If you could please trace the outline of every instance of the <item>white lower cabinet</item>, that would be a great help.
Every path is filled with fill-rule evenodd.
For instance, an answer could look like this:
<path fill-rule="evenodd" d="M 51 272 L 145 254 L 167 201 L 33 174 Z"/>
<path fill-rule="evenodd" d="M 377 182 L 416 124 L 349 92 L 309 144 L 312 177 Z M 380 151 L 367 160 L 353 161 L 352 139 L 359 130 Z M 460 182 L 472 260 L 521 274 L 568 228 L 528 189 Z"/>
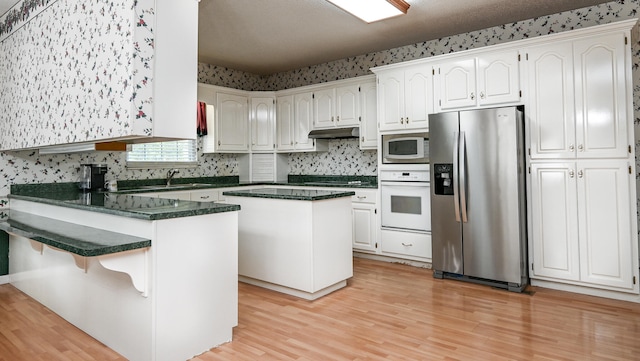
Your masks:
<path fill-rule="evenodd" d="M 631 206 L 629 202 L 630 184 L 635 184 L 629 163 L 625 160 L 586 160 L 578 161 L 531 163 L 531 233 L 532 239 L 531 278 L 555 281 L 567 281 L 573 284 L 605 289 L 638 293 L 637 271 L 634 267 L 631 221 L 635 221 L 635 212 L 632 219 Z"/>
<path fill-rule="evenodd" d="M 219 189 L 206 189 L 202 190 L 189 191 L 190 201 L 209 202 L 214 202 L 219 200 Z"/>
<path fill-rule="evenodd" d="M 380 235 L 382 255 L 385 255 L 424 262 L 431 262 L 432 256 L 431 234 L 429 233 L 402 231 L 386 229 L 382 229 Z"/>
<path fill-rule="evenodd" d="M 359 251 L 376 252 L 378 244 L 377 239 L 377 215 L 376 197 L 377 191 L 370 190 L 364 191 L 359 190 L 352 198 L 353 241 L 353 249 Z"/>

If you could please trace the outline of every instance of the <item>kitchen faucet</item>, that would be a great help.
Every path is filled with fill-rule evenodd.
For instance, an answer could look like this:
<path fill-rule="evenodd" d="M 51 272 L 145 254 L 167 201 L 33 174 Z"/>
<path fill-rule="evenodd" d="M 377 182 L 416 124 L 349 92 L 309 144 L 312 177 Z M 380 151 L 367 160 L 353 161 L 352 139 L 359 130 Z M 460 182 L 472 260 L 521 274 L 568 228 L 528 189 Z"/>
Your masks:
<path fill-rule="evenodd" d="M 171 181 L 175 174 L 179 173 L 180 172 L 176 169 L 172 169 L 168 171 L 167 174 L 166 186 L 170 186 L 171 185 Z"/>

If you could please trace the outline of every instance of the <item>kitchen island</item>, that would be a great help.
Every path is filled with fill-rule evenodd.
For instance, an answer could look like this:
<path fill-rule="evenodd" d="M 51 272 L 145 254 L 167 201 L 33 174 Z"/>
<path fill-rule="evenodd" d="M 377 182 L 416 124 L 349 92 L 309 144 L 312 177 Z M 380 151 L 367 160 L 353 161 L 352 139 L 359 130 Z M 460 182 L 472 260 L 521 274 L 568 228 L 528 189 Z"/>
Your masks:
<path fill-rule="evenodd" d="M 10 216 L 0 222 L 0 228 L 10 233 L 10 282 L 19 289 L 106 345 L 130 360 L 186 360 L 232 339 L 232 328 L 237 325 L 237 225 L 239 205 L 193 202 L 104 193 L 81 193 L 71 189 L 37 192 L 30 190 L 10 194 Z"/>
<path fill-rule="evenodd" d="M 238 263 L 239 280 L 248 283 L 310 300 L 316 299 L 346 286 L 346 280 L 353 275 L 351 198 L 356 192 L 273 188 L 254 189 L 223 192 L 228 203 L 241 205 L 242 210 L 239 215 L 238 226 L 239 230 Z"/>

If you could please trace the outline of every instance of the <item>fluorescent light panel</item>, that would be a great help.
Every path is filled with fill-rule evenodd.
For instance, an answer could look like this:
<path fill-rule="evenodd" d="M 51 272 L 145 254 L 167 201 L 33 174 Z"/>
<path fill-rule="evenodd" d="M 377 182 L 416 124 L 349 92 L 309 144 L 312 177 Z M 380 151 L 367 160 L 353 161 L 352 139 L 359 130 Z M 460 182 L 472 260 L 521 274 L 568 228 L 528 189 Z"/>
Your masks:
<path fill-rule="evenodd" d="M 405 14 L 410 5 L 402 0 L 326 0 L 368 23 L 377 21 Z"/>

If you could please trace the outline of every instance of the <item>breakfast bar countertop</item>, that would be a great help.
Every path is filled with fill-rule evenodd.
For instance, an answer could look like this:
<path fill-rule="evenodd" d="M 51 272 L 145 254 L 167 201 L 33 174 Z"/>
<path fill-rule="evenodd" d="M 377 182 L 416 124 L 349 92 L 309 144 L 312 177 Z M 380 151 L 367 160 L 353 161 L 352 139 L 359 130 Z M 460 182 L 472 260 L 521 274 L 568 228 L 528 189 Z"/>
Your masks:
<path fill-rule="evenodd" d="M 241 210 L 238 205 L 207 202 L 200 202 L 183 200 L 155 198 L 128 194 L 123 194 L 99 192 L 84 193 L 77 191 L 60 192 L 33 194 L 10 194 L 8 199 L 22 200 L 58 206 L 85 210 L 144 220 L 155 220 L 186 217 L 208 214 L 235 211 Z"/>

